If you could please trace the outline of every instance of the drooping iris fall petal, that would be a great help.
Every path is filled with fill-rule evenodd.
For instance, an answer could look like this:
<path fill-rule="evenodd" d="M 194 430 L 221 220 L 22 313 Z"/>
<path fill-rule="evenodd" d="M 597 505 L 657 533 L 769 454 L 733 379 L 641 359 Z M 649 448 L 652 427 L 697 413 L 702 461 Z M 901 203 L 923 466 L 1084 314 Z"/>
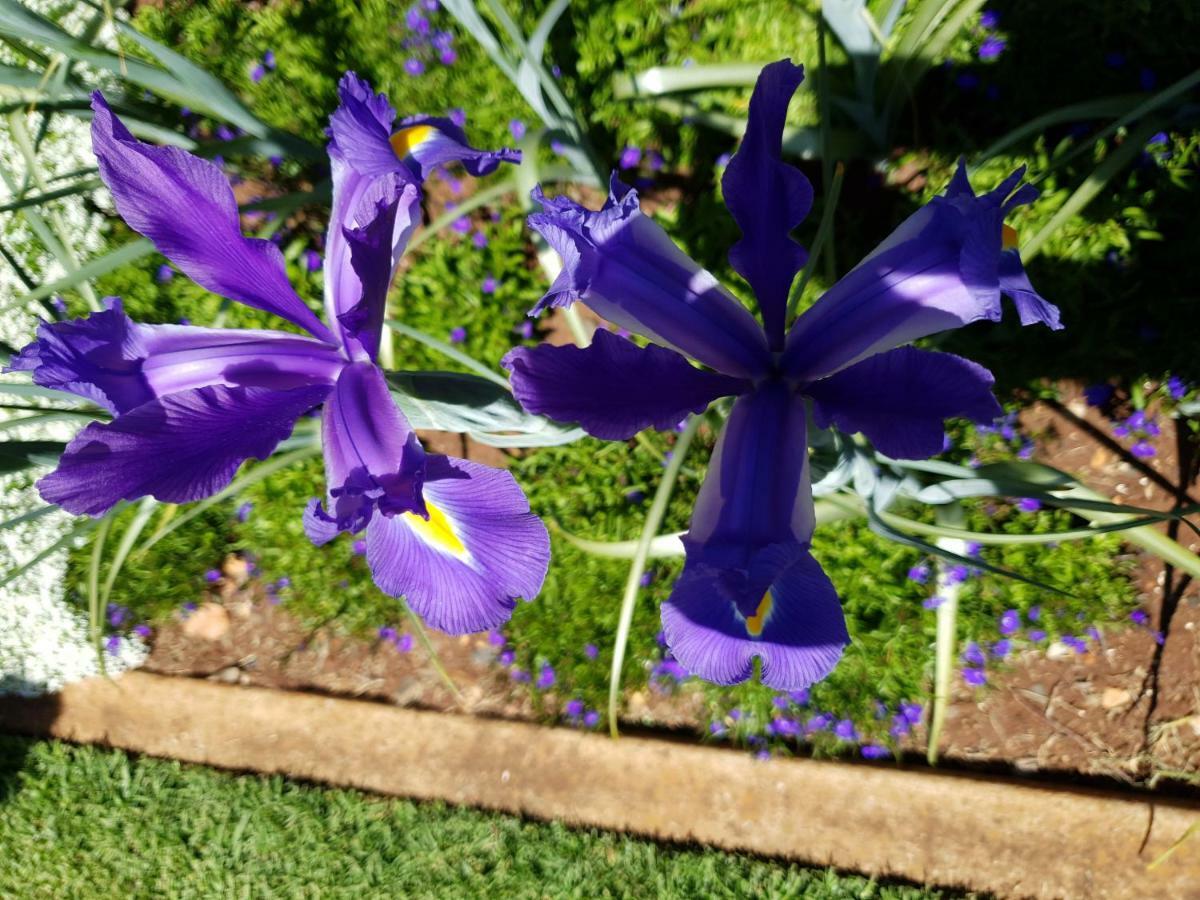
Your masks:
<path fill-rule="evenodd" d="M 602 329 L 596 332 L 588 348 L 542 345 L 511 350 L 501 363 L 509 370 L 514 395 L 527 411 L 561 421 L 577 422 L 590 434 L 603 439 L 624 440 L 649 427 L 665 430 L 674 427 L 690 413 L 701 413 L 717 397 L 742 392 L 745 381 L 695 368 L 682 355 L 658 346 L 637 347 L 633 342 Z"/>

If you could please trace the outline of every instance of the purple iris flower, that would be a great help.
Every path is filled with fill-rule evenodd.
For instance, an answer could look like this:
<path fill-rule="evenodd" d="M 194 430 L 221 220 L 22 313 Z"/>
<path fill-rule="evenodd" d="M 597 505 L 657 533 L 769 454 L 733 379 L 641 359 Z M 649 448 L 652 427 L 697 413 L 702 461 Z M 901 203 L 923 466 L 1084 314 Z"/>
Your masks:
<path fill-rule="evenodd" d="M 302 415 L 320 408 L 328 490 L 325 504 L 313 499 L 304 514 L 306 532 L 322 545 L 344 531 L 364 535 L 367 561 L 377 585 L 389 595 L 402 596 L 433 626 L 453 634 L 484 630 L 508 619 L 517 599 L 538 594 L 549 560 L 549 538 L 511 475 L 469 461 L 425 453 L 408 421 L 394 402 L 377 360 L 387 289 L 411 232 L 420 218 L 423 179 L 431 167 L 455 160 L 479 176 L 517 158 L 515 151 L 476 151 L 449 120 L 418 116 L 398 124 L 389 102 L 351 72 L 340 83 L 341 104 L 330 119 L 333 204 L 325 257 L 325 323 L 318 318 L 288 283 L 282 254 L 272 243 L 242 236 L 233 192 L 217 167 L 178 148 L 146 145 L 132 136 L 97 92 L 91 133 L 100 171 L 126 223 L 149 238 L 177 268 L 207 290 L 286 319 L 311 334 L 139 324 L 126 317 L 118 299 L 87 319 L 41 324 L 37 338 L 14 359 L 13 369 L 31 371 L 34 382 L 84 396 L 113 413 L 112 422 L 91 422 L 68 444 L 56 470 L 38 482 L 43 498 L 75 514 L 102 515 L 119 502 L 149 495 L 178 504 L 208 497 L 225 487 L 245 459 L 267 459 Z"/>
<path fill-rule="evenodd" d="M 961 165 L 946 192 L 911 217 L 787 329 L 787 295 L 808 254 L 788 236 L 811 208 L 813 189 L 801 172 L 781 160 L 781 140 L 787 103 L 802 79 L 803 69 L 786 60 L 765 67 L 753 94 L 745 139 L 723 175 L 723 196 L 743 235 L 730 252 L 730 261 L 755 292 L 764 325 L 639 210 L 637 194 L 613 176 L 609 200 L 598 213 L 534 189 L 543 210 L 528 220 L 563 257 L 564 269 L 533 312 L 582 300 L 606 320 L 656 342 L 644 348 L 601 328 L 589 347 L 517 347 L 504 358 L 516 396 L 526 410 L 580 425 L 595 437 L 623 441 L 650 425 L 664 431 L 721 396 L 737 397 L 718 443 L 685 540 L 687 564 L 661 614 L 669 648 L 690 672 L 723 685 L 746 680 L 760 656 L 764 684 L 782 690 L 800 689 L 828 675 L 849 639 L 835 589 L 809 551 L 815 523 L 809 480 L 806 421 L 810 405 L 816 426 L 864 433 L 885 455 L 918 460 L 941 452 L 945 419 L 957 415 L 988 423 L 1003 412 L 991 393 L 992 375 L 977 364 L 953 355 L 901 346 L 916 339 L 982 319 L 999 320 L 1002 292 L 1015 300 L 1022 322 L 1059 327 L 1058 311 L 1036 294 L 1025 275 L 1004 215 L 1037 194 L 1014 173 L 990 194 L 976 196 Z"/>

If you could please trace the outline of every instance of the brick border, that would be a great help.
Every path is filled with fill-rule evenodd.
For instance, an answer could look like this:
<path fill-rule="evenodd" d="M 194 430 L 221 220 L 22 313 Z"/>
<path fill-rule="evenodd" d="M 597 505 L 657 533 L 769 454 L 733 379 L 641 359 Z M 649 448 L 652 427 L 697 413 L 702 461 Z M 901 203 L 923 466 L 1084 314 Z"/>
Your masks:
<path fill-rule="evenodd" d="M 383 704 L 132 672 L 115 681 L 99 678 L 71 685 L 58 696 L 36 700 L 0 697 L 0 730 L 91 743 L 229 769 L 280 774 L 384 794 L 442 801 L 683 842 L 692 842 L 926 883 L 959 886 L 1015 897 L 1135 898 L 1200 896 L 1200 838 L 1191 840 L 1153 872 L 1145 868 L 1200 818 L 1200 805 L 1177 799 L 1083 788 L 1053 786 L 895 766 L 806 760 L 756 761 L 744 752 L 630 736 L 618 740 L 570 729 L 399 708 Z"/>

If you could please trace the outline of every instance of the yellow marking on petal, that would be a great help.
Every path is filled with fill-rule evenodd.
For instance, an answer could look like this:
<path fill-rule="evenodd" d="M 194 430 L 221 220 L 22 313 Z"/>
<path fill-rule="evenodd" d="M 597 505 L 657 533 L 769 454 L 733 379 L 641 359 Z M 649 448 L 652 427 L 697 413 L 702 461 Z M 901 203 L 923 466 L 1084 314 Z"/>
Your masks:
<path fill-rule="evenodd" d="M 442 510 L 427 499 L 426 506 L 429 516 L 428 520 L 412 512 L 403 513 L 404 519 L 417 535 L 428 544 L 445 553 L 461 558 L 468 555 L 466 548 L 454 530 L 450 521 Z"/>
<path fill-rule="evenodd" d="M 428 125 L 418 125 L 399 130 L 390 137 L 389 141 L 397 157 L 403 159 L 410 155 L 420 145 L 435 135 L 437 129 Z"/>
<path fill-rule="evenodd" d="M 761 636 L 766 619 L 773 608 L 774 602 L 769 589 L 764 594 L 756 611 L 753 615 L 745 619 L 745 626 L 748 634 L 755 638 Z"/>
<path fill-rule="evenodd" d="M 1015 249 L 1019 246 L 1019 236 L 1017 231 L 1005 223 L 1002 227 L 1002 248 L 1004 251 Z"/>

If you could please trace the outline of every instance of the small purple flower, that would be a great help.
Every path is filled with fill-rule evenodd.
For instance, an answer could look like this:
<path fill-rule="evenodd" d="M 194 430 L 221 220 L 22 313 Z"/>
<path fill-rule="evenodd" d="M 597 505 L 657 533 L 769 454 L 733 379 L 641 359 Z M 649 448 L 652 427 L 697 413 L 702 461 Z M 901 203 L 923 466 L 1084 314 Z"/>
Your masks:
<path fill-rule="evenodd" d="M 1019 611 L 1015 609 L 1007 609 L 1001 616 L 999 620 L 999 631 L 1001 635 L 1009 636 L 1018 631 L 1021 626 L 1021 619 Z"/>
<path fill-rule="evenodd" d="M 1022 460 L 1029 460 L 1034 456 L 1035 450 L 1034 442 L 1026 440 L 1018 450 L 1017 453 L 1018 458 Z"/>
<path fill-rule="evenodd" d="M 282 165 L 283 161 L 282 156 L 275 154 L 268 157 L 268 161 L 274 168 L 278 169 Z"/>
<path fill-rule="evenodd" d="M 535 328 L 532 320 L 526 319 L 514 328 L 515 333 L 524 340 L 529 340 L 534 338 L 535 334 Z"/>
<path fill-rule="evenodd" d="M 848 719 L 841 719 L 835 725 L 833 731 L 834 735 L 839 739 L 845 741 L 856 741 L 860 738 L 852 720 Z"/>
<path fill-rule="evenodd" d="M 1103 639 L 1100 630 L 1095 626 L 1090 626 L 1085 630 L 1085 634 L 1094 641 L 1099 642 Z"/>
<path fill-rule="evenodd" d="M 521 141 L 527 133 L 527 126 L 522 120 L 513 118 L 509 123 L 509 129 L 514 141 Z"/>
<path fill-rule="evenodd" d="M 132 629 L 133 633 L 144 640 L 149 639 L 152 634 L 152 630 L 148 624 L 140 623 Z"/>
<path fill-rule="evenodd" d="M 649 150 L 646 155 L 646 159 L 648 167 L 652 172 L 658 172 L 662 170 L 665 164 L 665 160 L 659 152 L 654 150 Z"/>
<path fill-rule="evenodd" d="M 459 234 L 465 234 L 469 232 L 471 227 L 471 222 L 469 218 L 465 216 L 463 216 L 456 219 L 452 224 L 452 229 Z"/>
<path fill-rule="evenodd" d="M 197 604 L 193 601 L 188 601 L 183 604 L 182 608 L 186 614 L 187 613 L 193 612 L 198 608 Z"/>
<path fill-rule="evenodd" d="M 788 696 L 793 704 L 800 706 L 807 705 L 810 698 L 810 691 L 807 687 L 799 690 L 791 691 Z"/>
<path fill-rule="evenodd" d="M 488 246 L 488 237 L 483 231 L 476 231 L 472 237 L 472 242 L 475 247 L 479 249 L 482 249 Z"/>
<path fill-rule="evenodd" d="M 740 709 L 735 707 L 729 711 L 728 715 L 731 720 L 735 721 L 739 721 L 743 717 L 743 713 Z"/>
<path fill-rule="evenodd" d="M 322 269 L 323 262 L 321 254 L 310 248 L 304 251 L 305 268 L 310 273 L 314 273 Z"/>
<path fill-rule="evenodd" d="M 414 641 L 412 634 L 406 632 L 398 637 L 394 644 L 395 648 L 402 653 L 408 653 L 413 649 Z"/>
<path fill-rule="evenodd" d="M 999 13 L 994 10 L 988 9 L 983 9 L 980 15 L 980 25 L 986 29 L 994 29 L 999 25 L 1000 17 Z"/>
<path fill-rule="evenodd" d="M 962 669 L 962 677 L 967 684 L 974 687 L 981 687 L 987 683 L 987 676 L 985 671 L 981 669 L 969 668 Z"/>
<path fill-rule="evenodd" d="M 921 564 L 909 568 L 907 575 L 908 579 L 918 584 L 925 585 L 928 581 L 931 574 L 931 570 L 929 566 L 925 564 Z"/>
<path fill-rule="evenodd" d="M 106 639 L 105 646 L 108 653 L 114 657 L 119 655 L 121 643 L 120 637 L 116 635 L 111 635 Z"/>
<path fill-rule="evenodd" d="M 1156 456 L 1156 450 L 1154 446 L 1145 440 L 1141 440 L 1130 446 L 1130 451 L 1135 457 L 1142 458 L 1150 458 Z"/>
<path fill-rule="evenodd" d="M 1177 400 L 1181 400 L 1186 396 L 1189 391 L 1189 386 L 1183 379 L 1178 376 L 1171 376 L 1166 383 L 1167 390 L 1172 399 Z"/>
<path fill-rule="evenodd" d="M 234 140 L 237 136 L 237 132 L 224 124 L 219 124 L 215 131 L 215 135 L 220 141 L 227 142 Z"/>
<path fill-rule="evenodd" d="M 991 60 L 1000 56 L 1006 47 L 1007 43 L 1005 39 L 994 36 L 989 36 L 983 41 L 978 49 L 978 57 L 982 60 Z"/>
<path fill-rule="evenodd" d="M 445 66 L 452 66 L 457 62 L 458 56 L 457 51 L 452 48 L 448 48 L 441 51 L 439 57 L 441 64 Z"/>
<path fill-rule="evenodd" d="M 204 577 L 205 581 L 210 584 L 215 583 L 221 580 L 222 576 L 220 571 L 215 569 L 210 569 L 205 572 Z"/>
<path fill-rule="evenodd" d="M 260 82 L 266 76 L 266 70 L 262 64 L 258 63 L 253 66 L 249 76 L 251 81 L 256 84 Z"/>
<path fill-rule="evenodd" d="M 274 51 L 269 49 L 264 52 L 262 59 L 263 65 L 269 70 L 274 70 L 276 67 L 276 59 Z"/>
<path fill-rule="evenodd" d="M 468 336 L 465 327 L 459 326 L 451 330 L 449 337 L 450 344 L 455 344 L 464 342 Z"/>
<path fill-rule="evenodd" d="M 996 658 L 1003 659 L 1011 652 L 1012 646 L 1011 641 L 1007 639 L 1003 639 L 993 643 L 990 649 L 992 655 Z"/>
<path fill-rule="evenodd" d="M 394 627 L 390 626 L 381 626 L 377 631 L 377 636 L 379 640 L 391 643 L 397 639 L 398 633 Z"/>
<path fill-rule="evenodd" d="M 920 724 L 923 716 L 923 706 L 917 703 L 901 702 L 899 708 L 900 712 L 909 724 L 914 726 Z"/>
<path fill-rule="evenodd" d="M 488 643 L 492 646 L 496 646 L 500 647 L 504 646 L 507 642 L 505 635 L 501 632 L 495 629 L 493 629 L 488 632 L 487 637 Z"/>
<path fill-rule="evenodd" d="M 655 572 L 653 568 L 651 568 L 644 571 L 639 580 L 640 587 L 649 587 L 653 582 L 655 576 Z"/>
<path fill-rule="evenodd" d="M 1019 510 L 1026 513 L 1033 513 L 1039 511 L 1042 506 L 1041 502 L 1035 498 L 1021 498 L 1017 501 L 1016 505 Z"/>
<path fill-rule="evenodd" d="M 645 501 L 646 497 L 644 491 L 636 489 L 626 492 L 625 497 L 626 502 L 635 505 L 639 505 Z"/>
<path fill-rule="evenodd" d="M 353 542 L 352 547 L 352 552 L 354 555 L 365 556 L 367 551 L 367 541 L 360 539 Z"/>
<path fill-rule="evenodd" d="M 1036 643 L 1040 643 L 1046 640 L 1047 636 L 1046 631 L 1039 629 L 1032 629 L 1027 632 L 1027 636 L 1030 641 Z"/>
<path fill-rule="evenodd" d="M 594 710 L 590 710 L 583 716 L 583 723 L 586 728 L 595 728 L 600 722 L 600 714 Z"/>
<path fill-rule="evenodd" d="M 778 709 L 786 709 L 791 704 L 787 695 L 777 695 L 772 698 L 772 704 Z"/>
<path fill-rule="evenodd" d="M 923 600 L 922 603 L 923 608 L 927 610 L 935 610 L 945 603 L 946 598 L 938 595 L 934 595 Z"/>
<path fill-rule="evenodd" d="M 950 567 L 946 572 L 944 578 L 945 584 L 949 586 L 965 582 L 969 578 L 970 572 L 967 566 L 961 564 L 957 564 Z"/>
<path fill-rule="evenodd" d="M 527 683 L 531 681 L 531 676 L 529 672 L 519 668 L 515 668 L 510 671 L 510 679 L 515 682 L 520 683 Z"/>
<path fill-rule="evenodd" d="M 58 295 L 55 295 L 50 298 L 50 303 L 55 312 L 61 316 L 66 315 L 68 308 L 66 303 L 62 297 Z"/>
<path fill-rule="evenodd" d="M 556 674 L 553 668 L 548 665 L 543 665 L 539 673 L 536 683 L 536 687 L 541 690 L 546 690 L 554 686 L 557 680 Z"/>
<path fill-rule="evenodd" d="M 160 283 L 165 283 L 170 281 L 174 275 L 173 269 L 166 263 L 160 265 L 156 273 L 156 280 Z"/>
<path fill-rule="evenodd" d="M 715 737 L 720 737 L 725 735 L 728 733 L 726 728 L 722 722 L 714 721 L 709 724 L 709 734 Z"/>
<path fill-rule="evenodd" d="M 964 662 L 977 666 L 983 666 L 986 662 L 986 656 L 980 646 L 975 642 L 969 642 L 966 646 L 961 656 Z"/>
<path fill-rule="evenodd" d="M 1155 631 L 1154 636 L 1156 643 L 1160 646 L 1164 645 L 1165 641 L 1165 634 L 1161 631 Z"/>
<path fill-rule="evenodd" d="M 249 519 L 253 510 L 254 503 L 250 502 L 245 502 L 236 509 L 236 518 L 239 523 L 246 523 Z"/>
<path fill-rule="evenodd" d="M 406 60 L 404 64 L 404 69 L 408 75 L 414 77 L 421 76 L 425 71 L 425 65 L 423 61 L 414 57 Z"/>
<path fill-rule="evenodd" d="M 489 295 L 494 294 L 497 288 L 498 284 L 497 280 L 491 275 L 487 275 L 483 280 L 481 287 L 482 293 Z"/>
<path fill-rule="evenodd" d="M 878 744 L 867 744 L 860 747 L 860 752 L 863 758 L 871 760 L 888 758 L 892 755 L 890 749 L 885 746 Z"/>
<path fill-rule="evenodd" d="M 800 724 L 791 718 L 781 717 L 777 717 L 770 723 L 776 735 L 783 737 L 794 737 L 799 735 L 802 731 Z"/>
<path fill-rule="evenodd" d="M 1129 619 L 1139 626 L 1144 625 L 1150 620 L 1148 615 L 1144 610 L 1136 609 L 1129 614 Z"/>
<path fill-rule="evenodd" d="M 595 644 L 589 643 L 585 645 L 584 650 L 585 656 L 590 660 L 594 660 L 598 658 L 599 654 L 599 649 Z"/>
<path fill-rule="evenodd" d="M 564 706 L 564 714 L 568 717 L 574 719 L 579 718 L 584 714 L 585 706 L 583 699 L 575 698 L 568 701 Z"/>
<path fill-rule="evenodd" d="M 635 146 L 627 145 L 623 150 L 620 157 L 619 166 L 622 169 L 630 169 L 635 168 L 640 164 L 642 156 L 642 150 Z"/>
<path fill-rule="evenodd" d="M 513 664 L 515 660 L 515 651 L 511 650 L 504 650 L 498 657 L 498 664 L 505 666 L 509 666 Z"/>
<path fill-rule="evenodd" d="M 114 627 L 118 627 L 124 623 L 129 617 L 130 613 L 127 608 L 119 604 L 109 603 L 106 608 L 107 620 L 110 626 Z"/>

